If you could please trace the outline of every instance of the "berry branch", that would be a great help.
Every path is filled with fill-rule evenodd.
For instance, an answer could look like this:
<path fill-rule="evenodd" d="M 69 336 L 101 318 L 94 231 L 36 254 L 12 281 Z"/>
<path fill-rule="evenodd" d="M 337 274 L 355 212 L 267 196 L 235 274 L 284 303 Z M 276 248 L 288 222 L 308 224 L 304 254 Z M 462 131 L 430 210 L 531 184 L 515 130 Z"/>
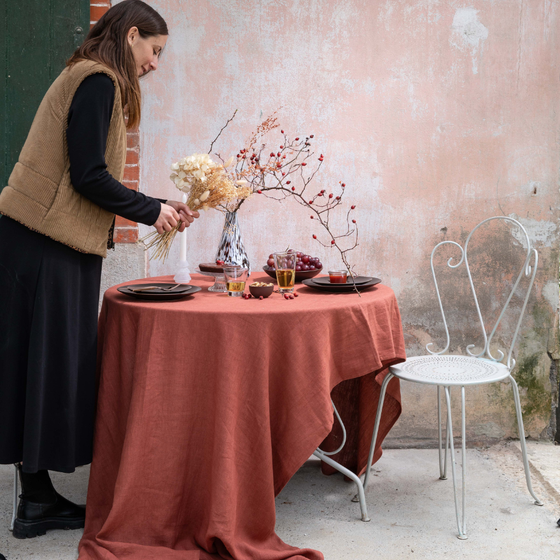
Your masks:
<path fill-rule="evenodd" d="M 346 190 L 346 184 L 340 181 L 336 189 L 325 189 L 312 193 L 312 184 L 321 168 L 325 159 L 323 153 L 318 156 L 312 150 L 314 135 L 291 138 L 284 130 L 280 130 L 283 139 L 278 148 L 270 151 L 264 138 L 279 126 L 275 112 L 259 125 L 245 146 L 239 150 L 232 163 L 226 162 L 217 154 L 226 169 L 234 179 L 250 189 L 252 193 L 265 196 L 276 201 L 281 201 L 290 197 L 310 211 L 310 218 L 317 221 L 324 231 L 322 235 L 312 234 L 313 239 L 326 248 L 338 250 L 342 261 L 350 276 L 356 276 L 348 260 L 348 253 L 359 245 L 359 232 L 357 222 L 351 215 L 357 206 L 352 205 L 346 214 L 346 224 L 342 232 L 335 232 L 332 225 L 331 212 L 343 204 L 343 200 Z M 245 201 L 245 197 L 233 200 L 221 206 L 222 211 L 236 212 Z M 211 149 L 224 130 L 236 115 L 237 109 L 211 144 Z"/>

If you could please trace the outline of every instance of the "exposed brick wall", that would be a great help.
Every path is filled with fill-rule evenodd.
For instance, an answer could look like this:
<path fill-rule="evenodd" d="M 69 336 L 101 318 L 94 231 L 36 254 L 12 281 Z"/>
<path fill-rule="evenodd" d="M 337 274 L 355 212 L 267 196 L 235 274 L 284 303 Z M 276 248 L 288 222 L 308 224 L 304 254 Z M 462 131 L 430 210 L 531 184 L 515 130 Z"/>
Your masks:
<path fill-rule="evenodd" d="M 139 135 L 138 131 L 128 132 L 127 139 L 127 156 L 123 184 L 129 188 L 138 191 L 139 185 Z M 123 218 L 117 216 L 116 220 L 114 240 L 118 243 L 133 243 L 138 241 L 138 226 L 136 222 L 132 222 Z M 110 0 L 92 0 L 90 4 L 90 29 L 111 6 Z"/>

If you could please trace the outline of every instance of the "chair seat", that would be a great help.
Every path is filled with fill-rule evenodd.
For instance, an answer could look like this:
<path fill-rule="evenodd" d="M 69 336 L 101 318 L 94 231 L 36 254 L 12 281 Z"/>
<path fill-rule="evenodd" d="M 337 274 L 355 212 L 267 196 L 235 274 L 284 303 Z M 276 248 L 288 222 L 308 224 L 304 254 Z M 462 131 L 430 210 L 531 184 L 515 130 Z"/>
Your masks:
<path fill-rule="evenodd" d="M 446 386 L 457 386 L 482 384 L 500 381 L 508 377 L 510 373 L 509 369 L 504 364 L 495 362 L 482 358 L 475 358 L 470 356 L 454 355 L 428 355 L 408 358 L 406 362 L 390 367 L 391 373 L 401 379 L 413 382 Z"/>

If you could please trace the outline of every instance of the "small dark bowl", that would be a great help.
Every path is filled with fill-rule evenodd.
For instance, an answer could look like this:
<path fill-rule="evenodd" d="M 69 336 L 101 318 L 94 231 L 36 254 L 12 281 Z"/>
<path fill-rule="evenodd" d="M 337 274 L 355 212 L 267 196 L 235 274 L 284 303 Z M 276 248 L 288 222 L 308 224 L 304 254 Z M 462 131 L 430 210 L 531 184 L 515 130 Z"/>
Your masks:
<path fill-rule="evenodd" d="M 265 298 L 269 297 L 273 293 L 274 285 L 266 286 L 255 286 L 249 285 L 249 290 L 252 296 L 256 298 L 262 297 Z"/>
<path fill-rule="evenodd" d="M 300 282 L 306 279 L 309 279 L 314 277 L 321 273 L 322 269 L 323 268 L 319 269 L 304 271 L 295 271 L 295 281 Z M 264 265 L 263 269 L 270 277 L 276 280 L 276 276 L 275 269 Z"/>

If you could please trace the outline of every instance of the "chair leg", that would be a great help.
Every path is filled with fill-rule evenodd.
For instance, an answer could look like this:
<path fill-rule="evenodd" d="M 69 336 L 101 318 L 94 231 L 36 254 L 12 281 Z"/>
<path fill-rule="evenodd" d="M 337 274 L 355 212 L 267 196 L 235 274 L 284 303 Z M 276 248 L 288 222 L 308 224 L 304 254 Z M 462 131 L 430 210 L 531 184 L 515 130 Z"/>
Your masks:
<path fill-rule="evenodd" d="M 14 464 L 14 479 L 13 502 L 13 511 L 12 518 L 10 526 L 10 531 L 13 531 L 14 524 L 16 517 L 17 513 L 18 497 L 19 492 L 18 489 L 18 471 L 17 464 Z"/>
<path fill-rule="evenodd" d="M 377 437 L 384 401 L 387 386 L 389 382 L 394 376 L 389 372 L 383 381 L 380 393 L 374 428 L 368 458 L 363 486 L 365 492 L 370 475 Z"/>
<path fill-rule="evenodd" d="M 462 437 L 462 520 L 459 515 L 459 508 L 456 483 L 456 472 L 454 446 L 452 422 L 452 417 L 450 393 L 450 388 L 446 385 L 445 392 L 447 408 L 448 430 L 448 439 L 450 447 L 452 474 L 454 493 L 455 508 L 458 532 L 458 538 L 464 540 L 468 538 L 466 534 L 465 504 L 466 490 L 466 461 L 465 428 L 465 398 L 464 387 L 462 387 L 461 395 Z"/>
<path fill-rule="evenodd" d="M 437 400 L 438 408 L 437 406 L 438 418 L 438 440 L 439 444 L 438 448 L 438 452 L 440 475 L 440 480 L 447 480 L 446 471 L 447 473 L 447 452 L 449 445 L 448 431 L 449 426 L 446 427 L 446 439 L 445 450 L 442 458 L 442 436 L 441 413 L 441 402 L 440 387 L 438 384 L 437 389 Z"/>
<path fill-rule="evenodd" d="M 518 424 L 518 428 L 523 461 L 524 468 L 527 486 L 529 492 L 535 501 L 535 505 L 543 506 L 543 502 L 536 496 L 533 490 L 530 475 L 530 470 L 527 455 L 525 436 L 519 393 L 517 384 L 512 376 L 510 374 L 509 379 L 512 386 L 516 411 Z"/>
<path fill-rule="evenodd" d="M 312 454 L 319 458 L 355 482 L 358 489 L 358 493 L 352 501 L 359 501 L 361 510 L 361 519 L 364 523 L 370 521 L 367 510 L 364 488 L 360 479 L 356 474 L 341 465 L 326 455 L 318 449 Z"/>

